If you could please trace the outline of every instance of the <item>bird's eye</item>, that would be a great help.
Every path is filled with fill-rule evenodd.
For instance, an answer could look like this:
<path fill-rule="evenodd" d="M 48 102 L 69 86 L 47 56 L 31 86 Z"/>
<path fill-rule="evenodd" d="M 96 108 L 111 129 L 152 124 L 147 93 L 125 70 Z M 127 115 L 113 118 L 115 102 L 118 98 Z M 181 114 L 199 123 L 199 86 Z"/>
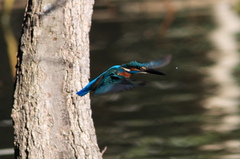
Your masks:
<path fill-rule="evenodd" d="M 142 68 L 139 66 L 135 67 L 140 70 Z"/>

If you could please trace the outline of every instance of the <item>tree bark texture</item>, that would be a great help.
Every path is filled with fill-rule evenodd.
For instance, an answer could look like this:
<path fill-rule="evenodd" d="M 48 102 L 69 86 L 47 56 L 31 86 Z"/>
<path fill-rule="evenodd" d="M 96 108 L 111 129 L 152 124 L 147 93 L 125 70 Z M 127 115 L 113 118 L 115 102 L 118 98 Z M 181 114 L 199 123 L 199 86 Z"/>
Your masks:
<path fill-rule="evenodd" d="M 75 158 L 84 159 L 97 159 L 102 158 L 97 144 L 94 126 L 91 116 L 90 100 L 88 95 L 81 97 L 76 95 L 77 91 L 87 84 L 89 76 L 89 33 L 91 22 L 92 11 L 94 0 L 69 0 L 65 1 L 43 0 L 28 0 L 19 47 L 16 83 L 14 97 L 14 104 L 12 112 L 12 116 L 14 124 L 14 142 L 16 158 L 20 158 L 39 159 L 43 158 L 48 159 L 71 159 Z M 47 14 L 40 14 L 47 10 Z"/>

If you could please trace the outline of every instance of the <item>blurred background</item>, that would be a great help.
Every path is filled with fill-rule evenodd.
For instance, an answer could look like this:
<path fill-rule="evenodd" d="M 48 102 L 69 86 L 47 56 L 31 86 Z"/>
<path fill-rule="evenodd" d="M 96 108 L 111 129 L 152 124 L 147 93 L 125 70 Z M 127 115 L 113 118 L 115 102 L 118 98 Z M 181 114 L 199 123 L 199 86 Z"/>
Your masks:
<path fill-rule="evenodd" d="M 113 65 L 127 63 L 133 60 L 140 62 L 147 62 L 168 55 L 172 55 L 172 60 L 170 64 L 158 70 L 167 74 L 167 77 L 152 75 L 135 75 L 133 79 L 148 81 L 146 86 L 120 93 L 97 96 L 91 95 L 94 123 L 96 128 L 98 141 L 101 150 L 107 147 L 104 157 L 106 159 L 240 159 L 240 115 L 239 111 L 240 105 L 240 57 L 239 53 L 240 35 L 240 0 L 114 0 L 95 0 L 92 28 L 90 33 L 91 65 L 91 80 Z M 0 69 L 1 73 L 0 80 L 0 158 L 5 159 L 13 158 L 13 130 L 10 117 L 12 105 L 12 99 L 17 46 L 21 32 L 21 28 L 26 0 L 0 0 L 0 14 L 1 19 L 0 30 Z"/>

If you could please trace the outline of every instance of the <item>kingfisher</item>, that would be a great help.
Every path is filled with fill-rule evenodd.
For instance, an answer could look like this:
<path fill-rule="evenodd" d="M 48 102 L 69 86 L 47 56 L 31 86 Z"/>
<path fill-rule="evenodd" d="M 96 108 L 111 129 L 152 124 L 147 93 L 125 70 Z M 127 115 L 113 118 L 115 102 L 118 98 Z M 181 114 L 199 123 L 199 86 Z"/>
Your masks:
<path fill-rule="evenodd" d="M 90 92 L 94 92 L 95 95 L 98 95 L 108 93 L 113 93 L 122 91 L 130 89 L 143 84 L 143 82 L 135 82 L 130 79 L 131 75 L 140 73 L 161 75 L 165 75 L 165 74 L 154 69 L 154 68 L 158 68 L 162 67 L 166 65 L 170 62 L 171 58 L 171 56 L 167 56 L 157 60 L 146 63 L 140 63 L 136 61 L 132 61 L 129 63 L 120 65 L 116 65 L 111 67 L 107 70 L 91 81 L 81 90 L 76 93 L 80 96 L 83 96 Z"/>

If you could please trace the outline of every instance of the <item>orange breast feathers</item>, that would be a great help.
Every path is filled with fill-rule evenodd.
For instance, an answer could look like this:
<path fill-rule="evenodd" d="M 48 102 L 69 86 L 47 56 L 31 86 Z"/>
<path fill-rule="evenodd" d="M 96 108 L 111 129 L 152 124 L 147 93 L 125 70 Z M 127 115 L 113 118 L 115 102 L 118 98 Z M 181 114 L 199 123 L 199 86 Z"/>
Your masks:
<path fill-rule="evenodd" d="M 130 78 L 131 74 L 126 72 L 121 72 L 123 73 L 118 73 L 118 75 L 123 76 L 126 78 Z"/>

